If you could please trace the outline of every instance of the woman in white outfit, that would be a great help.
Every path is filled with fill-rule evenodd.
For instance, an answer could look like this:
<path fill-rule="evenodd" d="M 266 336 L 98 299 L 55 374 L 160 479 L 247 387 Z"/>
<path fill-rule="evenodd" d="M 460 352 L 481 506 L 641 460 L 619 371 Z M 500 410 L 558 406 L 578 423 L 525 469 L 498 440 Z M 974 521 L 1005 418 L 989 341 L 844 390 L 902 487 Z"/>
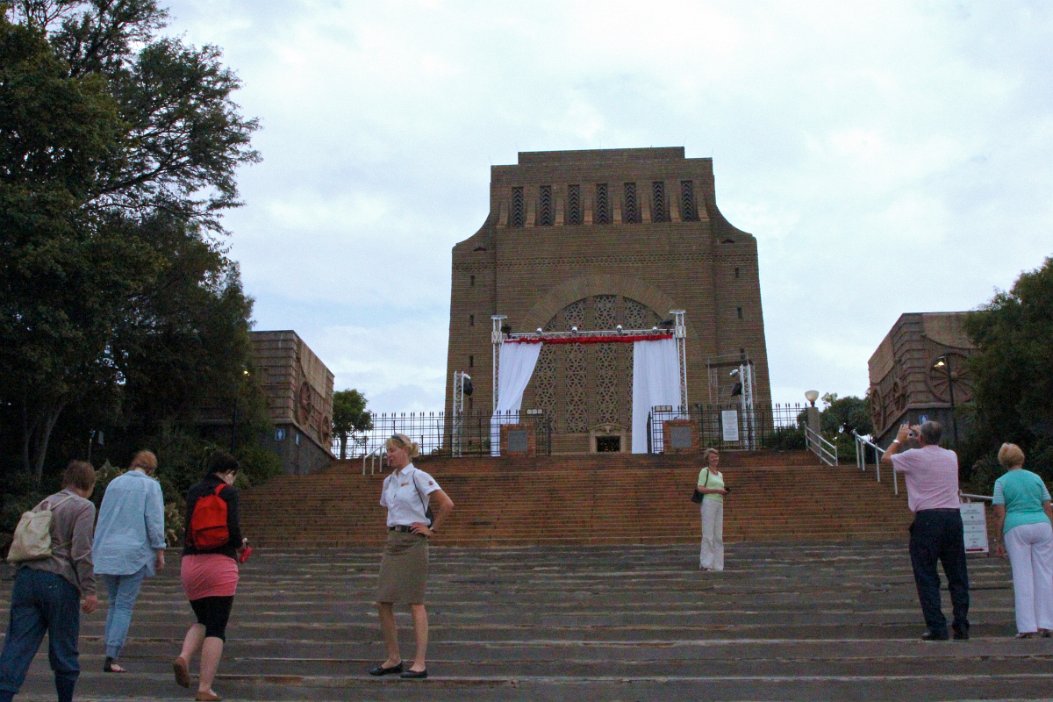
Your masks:
<path fill-rule="evenodd" d="M 1012 569 L 1017 630 L 1017 638 L 1049 637 L 1053 628 L 1053 518 L 1050 494 L 1040 476 L 1023 468 L 1025 456 L 1022 450 L 1014 444 L 1004 443 L 998 453 L 998 460 L 1007 472 L 995 482 L 993 501 L 996 533 L 1003 535 L 1003 540 L 996 544 L 996 554 L 1002 556 L 1008 555 Z"/>
<path fill-rule="evenodd" d="M 698 473 L 697 490 L 704 495 L 700 507 L 702 530 L 702 538 L 700 552 L 700 569 L 706 571 L 724 571 L 723 520 L 724 497 L 728 491 L 724 483 L 724 476 L 718 468 L 719 454 L 716 449 L 707 448 L 703 454 L 703 462 L 706 466 Z"/>

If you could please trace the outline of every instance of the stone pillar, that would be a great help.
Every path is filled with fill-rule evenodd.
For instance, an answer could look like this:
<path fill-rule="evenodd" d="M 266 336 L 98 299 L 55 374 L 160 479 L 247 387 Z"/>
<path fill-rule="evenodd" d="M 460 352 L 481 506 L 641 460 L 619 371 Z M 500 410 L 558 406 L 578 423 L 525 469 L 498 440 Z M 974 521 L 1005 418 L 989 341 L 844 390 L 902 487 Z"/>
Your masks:
<path fill-rule="evenodd" d="M 807 426 L 815 432 L 816 434 L 821 435 L 820 422 L 820 414 L 818 409 L 814 406 L 809 406 L 807 409 Z"/>

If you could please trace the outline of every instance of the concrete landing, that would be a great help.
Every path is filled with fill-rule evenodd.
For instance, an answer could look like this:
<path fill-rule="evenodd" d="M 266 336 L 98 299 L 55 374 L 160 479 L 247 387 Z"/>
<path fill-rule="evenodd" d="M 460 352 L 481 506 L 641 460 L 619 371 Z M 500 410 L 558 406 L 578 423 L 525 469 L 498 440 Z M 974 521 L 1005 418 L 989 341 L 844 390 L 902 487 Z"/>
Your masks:
<path fill-rule="evenodd" d="M 370 678 L 365 671 L 384 657 L 372 597 L 379 557 L 376 548 L 298 553 L 259 550 L 245 567 L 228 634 L 227 648 L 215 688 L 226 700 L 580 700 L 943 700 L 988 699 L 1041 700 L 1053 698 L 1053 639 L 1016 640 L 1008 563 L 997 559 L 971 558 L 973 639 L 926 644 L 918 639 L 923 629 L 904 538 L 899 544 L 730 544 L 724 574 L 697 571 L 697 546 L 433 548 L 429 609 L 431 621 L 430 678 L 423 682 Z M 80 700 L 185 700 L 194 696 L 173 683 L 169 664 L 192 617 L 178 584 L 178 556 L 173 552 L 164 574 L 145 583 L 122 664 L 133 672 L 123 675 L 101 673 L 103 610 L 82 620 Z M 55 699 L 44 647 L 18 700 L 32 702 Z M 407 612 L 399 614 L 404 656 L 412 656 L 412 633 Z M 4 565 L 0 622 L 6 628 L 11 571 Z"/>

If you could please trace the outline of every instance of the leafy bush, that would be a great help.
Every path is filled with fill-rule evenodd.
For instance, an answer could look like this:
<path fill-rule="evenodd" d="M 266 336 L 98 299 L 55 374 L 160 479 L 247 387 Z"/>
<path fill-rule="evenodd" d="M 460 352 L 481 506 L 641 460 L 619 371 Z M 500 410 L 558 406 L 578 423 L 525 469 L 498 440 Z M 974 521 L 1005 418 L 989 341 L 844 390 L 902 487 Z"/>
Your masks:
<path fill-rule="evenodd" d="M 798 427 L 782 427 L 762 439 L 762 446 L 767 449 L 783 451 L 796 450 L 804 450 L 806 446 L 805 434 L 803 429 Z"/>

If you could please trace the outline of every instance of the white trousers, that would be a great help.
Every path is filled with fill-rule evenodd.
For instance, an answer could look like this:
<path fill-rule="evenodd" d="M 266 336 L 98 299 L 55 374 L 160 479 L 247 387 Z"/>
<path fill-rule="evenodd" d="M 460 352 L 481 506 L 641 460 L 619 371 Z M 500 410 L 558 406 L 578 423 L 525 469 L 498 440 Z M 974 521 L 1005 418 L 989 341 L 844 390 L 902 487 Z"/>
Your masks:
<path fill-rule="evenodd" d="M 1004 539 L 1012 570 L 1017 630 L 1021 633 L 1034 632 L 1039 628 L 1053 631 L 1053 527 L 1047 522 L 1016 526 L 1006 533 Z"/>
<path fill-rule="evenodd" d="M 718 571 L 724 570 L 723 519 L 723 502 L 719 500 L 705 499 L 701 503 L 700 511 L 702 527 L 702 538 L 700 552 L 700 568 Z"/>

